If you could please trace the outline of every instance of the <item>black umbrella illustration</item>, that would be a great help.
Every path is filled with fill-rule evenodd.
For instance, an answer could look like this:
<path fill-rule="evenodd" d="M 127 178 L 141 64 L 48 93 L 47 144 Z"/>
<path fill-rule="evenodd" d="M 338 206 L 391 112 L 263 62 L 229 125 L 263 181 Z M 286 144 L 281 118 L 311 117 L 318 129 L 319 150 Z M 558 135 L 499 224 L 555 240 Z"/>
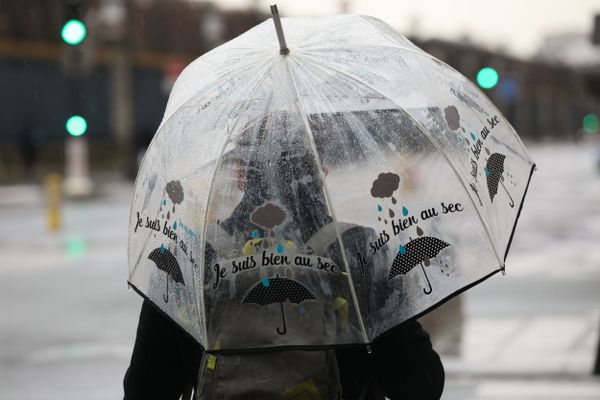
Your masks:
<path fill-rule="evenodd" d="M 277 331 L 280 335 L 284 335 L 287 331 L 286 327 L 285 318 L 283 307 L 283 303 L 287 301 L 297 304 L 299 304 L 307 300 L 316 300 L 315 296 L 303 285 L 291 279 L 285 278 L 280 278 L 278 274 L 275 278 L 265 278 L 258 284 L 252 288 L 243 301 L 243 303 L 256 303 L 262 306 L 276 303 L 280 303 L 283 323 L 283 329 L 277 327 Z"/>
<path fill-rule="evenodd" d="M 485 172 L 487 179 L 487 183 L 491 201 L 493 202 L 494 197 L 497 193 L 498 189 L 498 185 L 501 184 L 508 196 L 510 201 L 509 205 L 514 208 L 514 202 L 508 191 L 504 185 L 502 179 L 502 175 L 504 171 L 504 167 L 505 155 L 498 153 L 492 153 L 489 158 L 486 165 Z"/>
<path fill-rule="evenodd" d="M 179 264 L 174 255 L 167 249 L 166 250 L 162 244 L 160 247 L 153 250 L 148 257 L 150 260 L 154 261 L 158 269 L 166 272 L 167 276 L 166 294 L 163 294 L 163 298 L 165 302 L 168 302 L 169 278 L 172 278 L 176 282 L 183 284 L 185 287 L 185 284 Z"/>
<path fill-rule="evenodd" d="M 437 238 L 428 236 L 424 236 L 408 242 L 405 246 L 401 246 L 400 250 L 394 260 L 389 275 L 390 280 L 396 276 L 402 274 L 406 274 L 416 266 L 420 264 L 429 287 L 428 289 L 423 288 L 423 292 L 428 295 L 432 292 L 432 288 L 424 267 L 423 263 L 428 260 L 436 257 L 441 250 L 451 245 Z"/>

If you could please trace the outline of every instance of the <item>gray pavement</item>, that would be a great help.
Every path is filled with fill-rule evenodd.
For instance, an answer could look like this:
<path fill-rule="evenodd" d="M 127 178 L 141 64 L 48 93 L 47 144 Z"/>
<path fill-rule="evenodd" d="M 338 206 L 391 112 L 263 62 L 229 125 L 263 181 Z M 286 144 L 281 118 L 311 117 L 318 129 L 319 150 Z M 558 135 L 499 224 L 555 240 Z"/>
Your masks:
<path fill-rule="evenodd" d="M 462 354 L 458 357 L 444 357 L 448 378 L 444 398 L 452 400 L 514 399 L 600 399 L 600 381 L 590 376 L 600 324 L 600 175 L 594 170 L 593 149 L 571 145 L 534 147 L 531 152 L 538 166 L 507 263 L 507 275 L 494 277 L 465 293 L 466 318 Z M 131 184 L 118 182 L 103 182 L 98 197 L 86 202 L 66 202 L 63 208 L 64 225 L 57 234 L 47 231 L 42 190 L 33 186 L 0 187 L 0 385 L 0 399 L 13 400 L 38 399 L 112 399 L 122 397 L 122 378 L 129 361 L 141 299 L 126 289 L 127 265 L 126 255 L 128 212 Z"/>

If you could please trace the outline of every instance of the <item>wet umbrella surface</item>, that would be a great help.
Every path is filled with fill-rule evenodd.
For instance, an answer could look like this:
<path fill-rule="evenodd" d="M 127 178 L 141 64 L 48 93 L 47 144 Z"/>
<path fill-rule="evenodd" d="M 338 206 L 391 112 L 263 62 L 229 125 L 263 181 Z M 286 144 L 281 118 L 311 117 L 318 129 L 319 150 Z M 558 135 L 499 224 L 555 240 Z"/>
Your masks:
<path fill-rule="evenodd" d="M 185 68 L 174 85 L 162 121 L 140 167 L 132 199 L 129 229 L 129 283 L 211 352 L 262 349 L 283 346 L 301 348 L 371 343 L 386 331 L 439 305 L 450 297 L 502 271 L 534 166 L 518 135 L 493 104 L 472 82 L 418 47 L 378 19 L 366 16 L 345 15 L 314 18 L 282 18 L 279 30 L 271 19 L 200 57 Z"/>

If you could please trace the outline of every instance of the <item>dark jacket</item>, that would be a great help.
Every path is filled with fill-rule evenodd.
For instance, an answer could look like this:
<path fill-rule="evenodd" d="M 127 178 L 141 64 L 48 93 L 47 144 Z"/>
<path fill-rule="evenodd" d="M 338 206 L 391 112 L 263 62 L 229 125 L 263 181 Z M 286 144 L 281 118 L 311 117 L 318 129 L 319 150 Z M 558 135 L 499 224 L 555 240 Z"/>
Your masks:
<path fill-rule="evenodd" d="M 439 357 L 433 349 L 428 335 L 416 321 L 410 321 L 384 335 L 374 343 L 370 355 L 363 347 L 339 349 L 336 353 L 342 383 L 344 399 L 359 399 L 362 393 L 365 399 L 374 399 L 373 395 L 365 395 L 364 391 L 369 389 L 371 393 L 382 390 L 389 399 L 431 400 L 440 398 L 444 384 L 444 371 Z M 183 395 L 189 395 L 196 384 L 202 355 L 202 349 L 199 344 L 167 317 L 148 302 L 144 301 L 141 311 L 135 344 L 130 365 L 125 375 L 124 384 L 125 400 L 177 400 Z"/>

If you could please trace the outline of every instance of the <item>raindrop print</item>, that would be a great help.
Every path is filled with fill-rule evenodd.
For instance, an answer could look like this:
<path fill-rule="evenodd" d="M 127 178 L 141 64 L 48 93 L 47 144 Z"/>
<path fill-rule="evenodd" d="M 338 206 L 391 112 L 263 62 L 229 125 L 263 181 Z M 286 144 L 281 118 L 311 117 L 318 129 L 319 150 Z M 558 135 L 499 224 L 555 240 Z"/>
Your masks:
<path fill-rule="evenodd" d="M 381 221 L 382 220 L 381 217 L 378 217 L 378 221 Z"/>
<path fill-rule="evenodd" d="M 161 243 L 160 250 L 161 254 L 164 254 L 165 253 L 165 249 L 164 244 Z"/>
<path fill-rule="evenodd" d="M 423 231 L 420 227 L 417 226 L 417 227 L 416 231 L 418 236 L 422 236 L 424 232 Z"/>
<path fill-rule="evenodd" d="M 384 223 L 387 224 L 388 223 L 387 219 L 384 219 Z"/>
<path fill-rule="evenodd" d="M 381 205 L 378 204 L 377 207 L 378 212 L 382 212 L 383 209 Z"/>
<path fill-rule="evenodd" d="M 262 283 L 264 287 L 268 287 L 270 286 L 270 282 L 268 278 L 269 277 L 263 277 L 261 280 Z"/>
<path fill-rule="evenodd" d="M 390 207 L 389 212 L 389 216 L 390 218 L 394 218 L 395 214 L 395 213 Z"/>
<path fill-rule="evenodd" d="M 176 230 L 177 228 L 177 222 L 176 220 L 173 224 L 173 229 Z"/>
<path fill-rule="evenodd" d="M 457 134 L 456 137 L 457 140 L 460 145 L 462 145 L 464 142 L 464 138 L 461 136 L 463 135 Z"/>
<path fill-rule="evenodd" d="M 272 231 L 270 231 L 269 236 L 270 238 L 271 236 L 271 238 L 275 236 L 274 232 Z"/>
<path fill-rule="evenodd" d="M 448 274 L 447 272 L 447 276 L 450 276 L 449 272 Z"/>
<path fill-rule="evenodd" d="M 163 200 L 163 205 L 166 205 L 166 199 Z"/>
<path fill-rule="evenodd" d="M 255 239 L 259 237 L 259 233 L 257 229 L 254 229 L 251 234 L 251 236 Z"/>
<path fill-rule="evenodd" d="M 167 214 L 167 219 L 170 219 L 170 211 L 168 211 Z"/>
<path fill-rule="evenodd" d="M 441 266 L 443 263 L 443 262 L 440 258 L 440 260 L 438 260 L 438 262 Z"/>
<path fill-rule="evenodd" d="M 423 260 L 425 261 L 423 262 L 425 266 L 430 266 L 431 264 L 430 260 L 429 259 L 425 259 L 427 260 Z"/>
<path fill-rule="evenodd" d="M 164 216 L 165 217 L 163 213 L 161 216 L 164 220 Z"/>
<path fill-rule="evenodd" d="M 280 254 L 284 252 L 284 248 L 283 244 L 279 243 L 277 247 L 277 252 Z"/>
<path fill-rule="evenodd" d="M 394 204 L 394 206 L 397 202 L 396 198 L 392 196 L 391 199 L 392 204 Z"/>
<path fill-rule="evenodd" d="M 461 127 L 462 132 L 466 132 L 465 128 L 463 127 Z"/>
<path fill-rule="evenodd" d="M 476 135 L 472 132 L 470 132 L 470 135 L 473 141 L 476 141 L 477 139 Z"/>
<path fill-rule="evenodd" d="M 402 211 L 403 216 L 407 216 L 408 214 L 409 213 L 407 208 L 403 206 Z"/>
<path fill-rule="evenodd" d="M 301 306 L 299 312 L 301 316 L 304 316 L 306 312 L 306 311 L 303 306 Z"/>
<path fill-rule="evenodd" d="M 486 147 L 484 147 L 485 150 L 488 155 L 490 155 L 491 154 L 489 149 Z"/>
<path fill-rule="evenodd" d="M 400 245 L 399 248 L 400 255 L 401 253 L 402 255 L 406 254 L 407 251 L 405 247 L 406 246 Z"/>
<path fill-rule="evenodd" d="M 485 176 L 488 177 L 490 174 L 490 170 L 486 167 L 484 167 Z"/>
<path fill-rule="evenodd" d="M 173 205 L 173 213 L 175 213 L 175 205 Z"/>

